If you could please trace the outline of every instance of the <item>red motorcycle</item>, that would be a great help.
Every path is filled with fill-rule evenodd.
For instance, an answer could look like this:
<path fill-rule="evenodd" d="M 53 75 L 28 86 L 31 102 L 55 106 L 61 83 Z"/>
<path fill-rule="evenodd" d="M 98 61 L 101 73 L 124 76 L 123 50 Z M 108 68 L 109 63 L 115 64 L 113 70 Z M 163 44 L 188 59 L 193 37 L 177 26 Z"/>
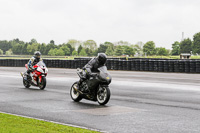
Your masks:
<path fill-rule="evenodd" d="M 29 77 L 26 72 L 23 74 L 21 73 L 22 78 L 23 76 L 23 85 L 27 88 L 29 88 L 32 84 L 32 86 L 36 86 L 40 88 L 41 90 L 45 90 L 44 89 L 46 86 L 46 78 L 48 70 L 44 62 L 42 61 L 39 62 L 35 65 L 33 66 L 34 70 L 30 75 Z M 26 69 L 28 69 L 28 65 L 26 63 L 25 65 Z"/>

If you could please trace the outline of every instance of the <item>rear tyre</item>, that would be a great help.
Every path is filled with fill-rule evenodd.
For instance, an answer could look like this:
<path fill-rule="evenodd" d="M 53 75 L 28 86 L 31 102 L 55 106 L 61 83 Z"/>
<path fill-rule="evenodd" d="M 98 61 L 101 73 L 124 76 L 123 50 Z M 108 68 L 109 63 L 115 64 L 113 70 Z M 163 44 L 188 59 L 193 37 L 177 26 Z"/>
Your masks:
<path fill-rule="evenodd" d="M 100 86 L 97 92 L 97 100 L 100 105 L 104 105 L 107 104 L 110 98 L 110 94 L 111 95 L 109 87 L 102 87 Z"/>
<path fill-rule="evenodd" d="M 23 78 L 23 85 L 27 88 L 29 88 L 31 86 L 28 81 Z"/>
<path fill-rule="evenodd" d="M 70 95 L 73 101 L 74 100 L 76 102 L 78 102 L 82 100 L 82 98 L 79 92 L 76 90 L 78 85 L 78 82 L 75 82 L 72 86 L 70 90 Z"/>
<path fill-rule="evenodd" d="M 39 88 L 42 90 L 44 90 L 46 86 L 46 77 L 44 76 L 42 76 L 41 83 L 39 83 Z"/>

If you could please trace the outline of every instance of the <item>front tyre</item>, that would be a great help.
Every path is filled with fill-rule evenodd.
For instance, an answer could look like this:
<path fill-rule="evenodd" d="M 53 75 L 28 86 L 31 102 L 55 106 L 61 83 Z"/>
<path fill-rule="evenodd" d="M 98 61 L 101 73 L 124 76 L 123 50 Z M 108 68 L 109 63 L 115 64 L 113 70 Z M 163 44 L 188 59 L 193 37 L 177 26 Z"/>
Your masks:
<path fill-rule="evenodd" d="M 23 85 L 27 88 L 29 88 L 31 86 L 28 81 L 23 78 Z"/>
<path fill-rule="evenodd" d="M 110 98 L 110 94 L 111 95 L 109 87 L 102 87 L 100 86 L 97 92 L 97 100 L 100 105 L 104 105 L 107 104 Z"/>
<path fill-rule="evenodd" d="M 70 90 L 70 95 L 73 101 L 74 100 L 76 102 L 78 102 L 82 100 L 82 98 L 80 94 L 77 90 L 78 82 L 75 82 L 72 86 Z"/>
<path fill-rule="evenodd" d="M 41 83 L 39 83 L 39 88 L 42 90 L 44 90 L 46 86 L 46 77 L 44 76 L 42 76 Z"/>

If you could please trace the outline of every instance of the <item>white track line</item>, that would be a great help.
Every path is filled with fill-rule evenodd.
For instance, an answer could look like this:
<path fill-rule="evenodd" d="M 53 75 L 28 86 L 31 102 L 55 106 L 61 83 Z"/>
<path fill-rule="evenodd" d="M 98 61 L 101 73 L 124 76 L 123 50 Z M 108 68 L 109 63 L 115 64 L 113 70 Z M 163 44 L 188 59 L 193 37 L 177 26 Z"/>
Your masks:
<path fill-rule="evenodd" d="M 81 126 L 79 126 L 71 124 L 62 123 L 48 120 L 38 118 L 32 117 L 21 115 L 10 113 L 0 111 L 0 113 L 9 114 L 9 115 L 13 115 L 21 117 L 33 119 L 42 121 L 49 122 L 62 125 L 73 127 L 78 128 L 90 130 L 99 132 L 103 133 L 107 133 L 109 132 L 103 131 L 102 131 L 95 129 L 85 127 Z"/>

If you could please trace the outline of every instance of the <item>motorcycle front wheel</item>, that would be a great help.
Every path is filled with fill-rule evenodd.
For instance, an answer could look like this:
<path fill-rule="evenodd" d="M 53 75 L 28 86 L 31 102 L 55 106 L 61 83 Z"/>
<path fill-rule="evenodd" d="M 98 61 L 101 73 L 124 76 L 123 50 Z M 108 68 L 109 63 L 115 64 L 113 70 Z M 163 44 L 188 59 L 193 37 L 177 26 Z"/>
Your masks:
<path fill-rule="evenodd" d="M 27 88 L 29 88 L 31 86 L 28 81 L 23 78 L 23 85 Z"/>
<path fill-rule="evenodd" d="M 109 87 L 102 87 L 100 86 L 97 92 L 97 100 L 100 105 L 104 105 L 107 104 L 110 98 L 110 94 L 111 95 Z"/>
<path fill-rule="evenodd" d="M 77 90 L 78 82 L 75 82 L 72 86 L 70 90 L 70 95 L 73 101 L 74 100 L 76 102 L 78 102 L 82 100 L 82 98 L 80 94 Z"/>
<path fill-rule="evenodd" d="M 39 83 L 39 87 L 41 90 L 45 90 L 44 89 L 46 86 L 46 78 L 47 77 L 43 76 L 42 77 L 41 83 Z"/>

